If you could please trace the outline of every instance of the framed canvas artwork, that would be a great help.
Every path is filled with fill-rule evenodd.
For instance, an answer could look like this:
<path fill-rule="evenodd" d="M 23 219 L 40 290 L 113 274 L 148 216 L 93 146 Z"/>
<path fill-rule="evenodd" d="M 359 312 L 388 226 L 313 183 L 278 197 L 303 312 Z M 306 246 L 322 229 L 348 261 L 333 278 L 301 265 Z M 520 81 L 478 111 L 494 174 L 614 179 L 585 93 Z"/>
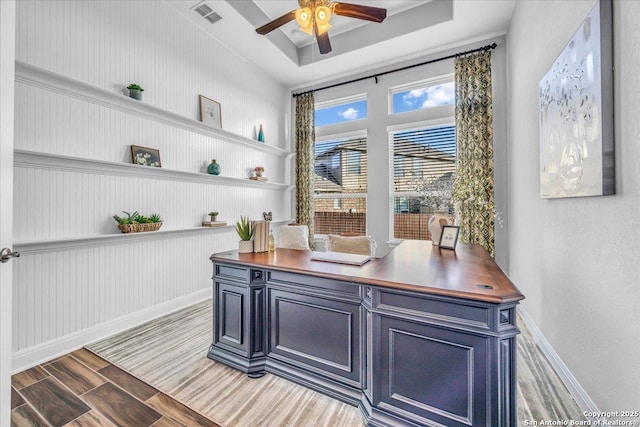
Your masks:
<path fill-rule="evenodd" d="M 221 106 L 219 102 L 213 100 L 199 94 L 200 112 L 200 121 L 211 126 L 215 128 L 222 129 Z"/>
<path fill-rule="evenodd" d="M 161 164 L 159 150 L 135 145 L 131 145 L 132 163 L 139 165 L 155 167 L 161 167 Z"/>
<path fill-rule="evenodd" d="M 539 83 L 540 117 L 540 194 L 542 198 L 556 198 L 609 195 L 615 193 L 613 119 L 612 0 L 599 0 L 582 23 Z"/>

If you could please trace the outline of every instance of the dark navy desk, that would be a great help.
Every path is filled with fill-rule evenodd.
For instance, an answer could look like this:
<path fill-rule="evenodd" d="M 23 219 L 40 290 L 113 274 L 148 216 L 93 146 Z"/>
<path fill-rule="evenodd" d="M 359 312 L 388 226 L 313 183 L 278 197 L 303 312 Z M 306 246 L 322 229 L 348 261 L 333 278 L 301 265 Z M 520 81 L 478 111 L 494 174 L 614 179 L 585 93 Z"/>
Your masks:
<path fill-rule="evenodd" d="M 435 247 L 425 241 L 405 241 L 385 257 L 357 266 L 311 261 L 309 252 L 281 249 L 269 253 L 241 254 L 235 251 L 211 255 L 213 265 L 214 339 L 207 356 L 244 372 L 253 377 L 260 377 L 267 371 L 360 407 L 367 425 L 516 426 L 516 304 L 524 297 L 480 245 L 459 244 L 455 252 Z"/>

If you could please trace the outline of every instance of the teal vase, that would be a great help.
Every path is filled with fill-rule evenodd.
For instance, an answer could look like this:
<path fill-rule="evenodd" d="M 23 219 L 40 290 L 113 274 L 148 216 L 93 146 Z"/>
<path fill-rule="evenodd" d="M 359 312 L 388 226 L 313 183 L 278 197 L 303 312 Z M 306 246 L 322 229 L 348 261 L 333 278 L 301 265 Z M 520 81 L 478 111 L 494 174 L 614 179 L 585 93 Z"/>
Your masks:
<path fill-rule="evenodd" d="M 208 173 L 214 175 L 219 175 L 221 171 L 220 165 L 217 163 L 215 159 L 214 159 L 210 162 L 212 163 L 208 165 Z"/>
<path fill-rule="evenodd" d="M 260 125 L 258 135 L 258 141 L 261 142 L 265 142 L 263 128 L 261 123 Z"/>

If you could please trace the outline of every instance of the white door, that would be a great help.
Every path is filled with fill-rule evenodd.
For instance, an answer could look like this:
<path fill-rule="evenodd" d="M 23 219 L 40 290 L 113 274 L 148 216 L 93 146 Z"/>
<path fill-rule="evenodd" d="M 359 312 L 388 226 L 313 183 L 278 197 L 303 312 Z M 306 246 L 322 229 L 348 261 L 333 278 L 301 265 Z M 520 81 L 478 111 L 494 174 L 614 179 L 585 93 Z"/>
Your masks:
<path fill-rule="evenodd" d="M 13 159 L 14 137 L 15 35 L 15 1 L 0 0 L 0 249 L 7 248 L 12 249 L 13 199 Z M 11 261 L 9 257 L 8 261 L 0 264 L 0 426 L 10 426 L 10 400 L 11 392 L 10 379 L 11 375 L 12 321 L 12 264 L 16 261 Z"/>

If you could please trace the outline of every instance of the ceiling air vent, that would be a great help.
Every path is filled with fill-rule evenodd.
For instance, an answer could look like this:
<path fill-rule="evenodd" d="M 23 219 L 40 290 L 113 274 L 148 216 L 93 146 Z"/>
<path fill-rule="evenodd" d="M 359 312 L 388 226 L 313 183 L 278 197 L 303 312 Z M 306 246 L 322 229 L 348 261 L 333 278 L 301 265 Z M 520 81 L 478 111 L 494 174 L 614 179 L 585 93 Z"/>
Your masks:
<path fill-rule="evenodd" d="M 218 13 L 214 12 L 206 16 L 205 17 L 206 20 L 213 24 L 214 23 L 222 19 L 222 18 Z"/>
<path fill-rule="evenodd" d="M 213 11 L 213 9 L 204 2 L 201 2 L 194 6 L 192 9 L 212 24 L 222 19 L 222 17 L 217 13 Z"/>

